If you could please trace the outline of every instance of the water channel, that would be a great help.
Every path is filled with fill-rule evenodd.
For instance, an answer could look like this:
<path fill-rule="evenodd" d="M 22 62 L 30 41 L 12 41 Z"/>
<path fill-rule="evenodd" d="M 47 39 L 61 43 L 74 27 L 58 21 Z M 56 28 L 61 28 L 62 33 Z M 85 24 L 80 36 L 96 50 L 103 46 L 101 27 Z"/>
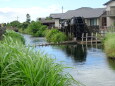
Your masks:
<path fill-rule="evenodd" d="M 66 72 L 69 72 L 74 78 L 87 86 L 115 86 L 115 61 L 108 59 L 102 49 L 102 47 L 101 45 L 85 46 L 74 44 L 75 45 L 71 45 L 49 46 L 37 46 L 34 48 L 36 52 L 37 51 L 39 50 L 42 51 L 50 55 L 51 55 L 52 58 L 56 58 L 56 59 L 57 62 L 62 61 L 60 62 L 66 66 L 73 67 L 71 68 L 66 69 Z M 26 45 L 34 45 L 40 43 L 46 43 L 46 42 L 45 38 L 32 37 L 29 35 L 27 35 L 23 34 L 24 37 L 26 41 Z"/>

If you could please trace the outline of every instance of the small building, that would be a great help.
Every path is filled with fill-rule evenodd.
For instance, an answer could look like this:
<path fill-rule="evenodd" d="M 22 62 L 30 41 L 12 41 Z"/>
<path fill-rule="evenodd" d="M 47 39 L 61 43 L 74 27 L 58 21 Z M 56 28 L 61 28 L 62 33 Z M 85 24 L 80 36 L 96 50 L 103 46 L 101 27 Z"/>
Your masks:
<path fill-rule="evenodd" d="M 54 19 L 48 20 L 44 18 L 41 18 L 39 21 L 44 25 L 48 26 L 48 28 L 53 28 L 55 24 L 55 20 Z"/>

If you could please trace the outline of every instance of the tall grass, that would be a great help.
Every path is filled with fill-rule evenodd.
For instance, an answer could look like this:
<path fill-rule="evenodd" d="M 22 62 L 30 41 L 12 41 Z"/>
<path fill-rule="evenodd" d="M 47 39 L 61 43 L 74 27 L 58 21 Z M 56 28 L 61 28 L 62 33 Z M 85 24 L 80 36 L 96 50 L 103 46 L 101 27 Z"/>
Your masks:
<path fill-rule="evenodd" d="M 7 43 L 8 41 L 9 43 L 12 38 L 15 43 L 17 41 L 22 43 L 25 44 L 25 40 L 23 36 L 18 33 L 15 32 L 11 30 L 6 30 L 5 36 L 4 34 L 6 41 L 7 39 Z M 10 37 L 10 38 L 9 39 L 9 37 Z M 4 41 L 3 40 L 3 42 L 4 42 Z"/>
<path fill-rule="evenodd" d="M 70 86 L 74 83 L 79 84 L 68 74 L 63 72 L 63 71 L 65 68 L 64 66 L 57 63 L 54 63 L 54 60 L 49 57 L 49 55 L 38 52 L 36 52 L 29 48 L 26 48 L 22 41 L 23 40 L 19 40 L 20 38 L 23 39 L 20 35 L 18 39 L 18 37 L 14 37 L 18 33 L 14 33 L 14 31 L 11 35 L 11 32 L 7 32 L 5 36 L 4 35 L 4 40 L 0 42 L 0 76 L 1 74 L 0 81 L 1 81 L 0 86 Z"/>
<path fill-rule="evenodd" d="M 106 53 L 108 57 L 113 58 L 115 58 L 115 33 L 108 33 L 105 38 L 104 41 L 104 48 Z"/>

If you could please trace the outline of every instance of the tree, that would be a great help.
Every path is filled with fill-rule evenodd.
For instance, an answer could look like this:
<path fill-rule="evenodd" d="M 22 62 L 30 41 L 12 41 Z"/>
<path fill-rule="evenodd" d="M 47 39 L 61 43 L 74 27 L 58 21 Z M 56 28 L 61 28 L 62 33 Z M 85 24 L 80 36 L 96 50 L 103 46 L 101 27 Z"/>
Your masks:
<path fill-rule="evenodd" d="M 27 22 L 23 22 L 21 25 L 21 26 L 22 29 L 26 29 L 28 27 L 29 23 Z"/>
<path fill-rule="evenodd" d="M 19 21 L 12 21 L 11 23 L 10 21 L 10 26 L 20 28 L 21 24 Z"/>
<path fill-rule="evenodd" d="M 42 33 L 46 30 L 47 26 L 43 25 L 39 22 L 37 22 L 33 21 L 32 23 L 31 21 L 31 25 L 30 23 L 28 27 L 30 33 L 34 36 L 39 36 L 40 37 L 44 36 L 44 33 Z"/>
<path fill-rule="evenodd" d="M 41 18 L 37 18 L 36 22 L 37 21 L 41 21 Z"/>
<path fill-rule="evenodd" d="M 26 22 L 30 23 L 31 19 L 30 20 L 30 15 L 28 14 L 26 14 Z"/>

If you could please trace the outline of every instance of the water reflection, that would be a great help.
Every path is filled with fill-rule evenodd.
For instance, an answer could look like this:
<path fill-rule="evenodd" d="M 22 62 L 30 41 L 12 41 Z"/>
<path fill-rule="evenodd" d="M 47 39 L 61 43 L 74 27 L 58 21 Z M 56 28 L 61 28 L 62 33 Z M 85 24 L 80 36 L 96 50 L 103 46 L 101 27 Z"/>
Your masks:
<path fill-rule="evenodd" d="M 63 63 L 70 67 L 70 66 L 75 68 L 72 69 L 67 69 L 67 73 L 69 70 L 69 72 L 74 78 L 87 86 L 115 86 L 115 61 L 108 59 L 107 58 L 104 52 L 103 53 L 102 45 L 98 45 L 86 46 L 79 45 L 75 44 L 77 45 L 70 45 L 52 46 L 37 46 L 35 47 L 35 51 L 39 51 L 37 50 L 43 51 L 48 54 L 57 59 L 55 60 L 58 61 L 64 61 Z M 42 43 L 46 43 L 46 40 L 44 38 L 32 37 L 29 35 L 24 35 L 24 36 L 26 40 L 26 44 L 28 44 L 32 45 Z"/>
<path fill-rule="evenodd" d="M 111 69 L 115 71 L 115 60 L 111 59 L 109 59 L 107 60 L 109 65 Z"/>
<path fill-rule="evenodd" d="M 65 45 L 61 46 L 57 46 L 61 48 L 59 49 L 61 49 L 66 53 L 67 57 L 71 57 L 75 62 L 85 62 L 86 60 L 87 52 L 85 47 L 81 45 Z"/>

